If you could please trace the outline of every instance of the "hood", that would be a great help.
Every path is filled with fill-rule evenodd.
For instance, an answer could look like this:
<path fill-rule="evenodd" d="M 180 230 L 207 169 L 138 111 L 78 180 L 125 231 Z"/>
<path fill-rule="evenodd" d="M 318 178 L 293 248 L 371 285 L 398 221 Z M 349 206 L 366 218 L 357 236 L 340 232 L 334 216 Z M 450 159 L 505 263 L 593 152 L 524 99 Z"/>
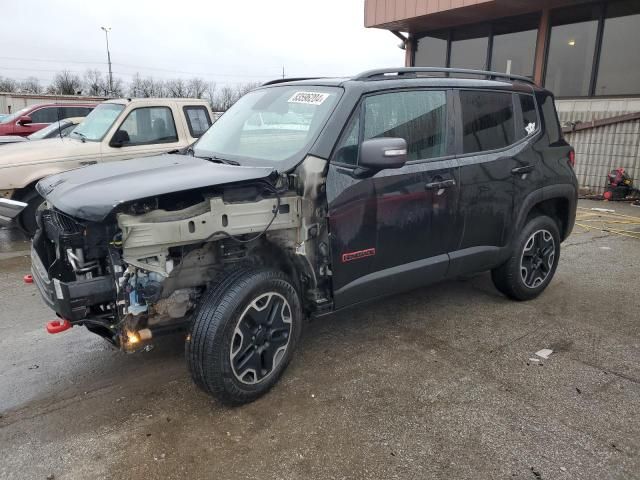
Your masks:
<path fill-rule="evenodd" d="M 0 138 L 0 144 L 7 144 L 12 143 L 29 141 L 28 137 L 23 137 L 15 135 L 1 135 Z"/>
<path fill-rule="evenodd" d="M 37 192 L 58 209 L 72 216 L 89 221 L 102 221 L 119 205 L 127 202 L 165 194 L 245 181 L 267 178 L 276 171 L 270 167 L 248 167 L 219 164 L 191 156 L 168 154 L 157 156 L 124 161 L 99 164 L 73 170 L 47 177 L 37 184 Z"/>
<path fill-rule="evenodd" d="M 73 160 L 80 157 L 84 158 L 89 157 L 98 157 L 100 154 L 101 142 L 83 142 L 79 140 L 67 137 L 61 138 L 46 139 L 35 141 L 26 141 L 4 145 L 0 150 L 0 169 L 26 165 L 43 163 L 60 160 Z"/>

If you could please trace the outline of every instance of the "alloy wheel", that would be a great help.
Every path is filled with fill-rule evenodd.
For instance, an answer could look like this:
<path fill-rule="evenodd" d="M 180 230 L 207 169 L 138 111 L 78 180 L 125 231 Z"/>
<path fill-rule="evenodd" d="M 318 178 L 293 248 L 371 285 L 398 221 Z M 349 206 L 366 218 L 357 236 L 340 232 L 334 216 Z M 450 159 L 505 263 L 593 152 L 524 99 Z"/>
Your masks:
<path fill-rule="evenodd" d="M 536 288 L 542 284 L 547 278 L 551 272 L 554 264 L 556 248 L 554 239 L 551 233 L 546 230 L 538 230 L 531 235 L 525 244 L 521 258 L 520 267 L 521 277 L 526 288 Z"/>
<path fill-rule="evenodd" d="M 289 304 L 283 296 L 275 292 L 268 292 L 261 295 L 251 302 L 240 316 L 231 339 L 230 360 L 233 373 L 237 380 L 246 384 L 254 384 L 262 382 L 271 375 L 283 358 L 286 352 L 291 334 L 292 323 L 291 309 Z"/>

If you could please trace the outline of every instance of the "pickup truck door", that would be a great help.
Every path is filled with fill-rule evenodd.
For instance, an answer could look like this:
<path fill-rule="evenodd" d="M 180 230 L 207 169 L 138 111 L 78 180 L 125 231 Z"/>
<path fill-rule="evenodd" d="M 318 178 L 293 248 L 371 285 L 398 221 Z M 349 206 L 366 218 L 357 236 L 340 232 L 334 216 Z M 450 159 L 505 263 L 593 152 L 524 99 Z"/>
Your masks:
<path fill-rule="evenodd" d="M 176 115 L 180 119 L 181 112 L 175 112 L 168 106 L 145 106 L 132 109 L 124 118 L 116 130 L 109 133 L 102 143 L 101 161 L 109 161 L 122 160 L 145 156 L 152 156 L 179 149 L 187 145 L 186 140 L 180 140 L 186 138 L 182 121 L 176 122 Z"/>
<path fill-rule="evenodd" d="M 452 154 L 454 147 L 451 91 L 416 89 L 372 94 L 362 100 L 358 119 L 352 121 L 351 131 L 340 141 L 328 173 L 327 186 L 331 240 L 334 301 L 337 308 L 431 283 L 445 277 L 449 261 L 448 253 L 452 245 L 457 245 L 460 234 L 460 224 L 456 220 L 458 208 L 458 166 Z M 364 140 L 382 137 L 401 137 L 408 143 L 408 163 L 401 168 L 383 170 L 368 178 L 353 178 L 360 143 Z M 355 135 L 356 123 L 363 125 Z"/>

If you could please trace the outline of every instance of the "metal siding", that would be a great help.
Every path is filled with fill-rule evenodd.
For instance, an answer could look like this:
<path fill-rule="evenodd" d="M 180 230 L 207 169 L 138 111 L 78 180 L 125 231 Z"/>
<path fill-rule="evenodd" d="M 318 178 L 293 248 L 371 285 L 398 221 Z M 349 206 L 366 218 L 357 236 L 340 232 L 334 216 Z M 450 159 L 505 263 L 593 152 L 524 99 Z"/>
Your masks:
<path fill-rule="evenodd" d="M 640 119 L 606 126 L 583 130 L 565 135 L 566 140 L 573 145 L 576 151 L 576 173 L 580 187 L 594 193 L 603 193 L 607 173 L 613 169 L 623 167 L 634 180 L 636 187 L 640 182 Z M 582 99 L 580 100 L 557 100 L 558 111 L 561 123 L 567 123 L 580 121 L 585 122 L 640 111 L 640 99 Z"/>

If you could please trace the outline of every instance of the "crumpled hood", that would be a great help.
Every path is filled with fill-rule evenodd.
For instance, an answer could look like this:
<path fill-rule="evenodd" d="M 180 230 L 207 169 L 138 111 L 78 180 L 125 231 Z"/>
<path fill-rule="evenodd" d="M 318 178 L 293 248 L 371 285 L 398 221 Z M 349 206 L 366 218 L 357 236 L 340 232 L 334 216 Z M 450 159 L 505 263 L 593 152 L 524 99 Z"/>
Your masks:
<path fill-rule="evenodd" d="M 251 180 L 265 179 L 276 171 L 270 167 L 248 167 L 219 164 L 191 156 L 171 154 L 140 158 L 124 161 L 99 164 L 73 170 L 47 177 L 37 184 L 37 192 L 58 209 L 72 216 L 89 221 L 102 221 L 120 204 L 159 195 Z"/>
<path fill-rule="evenodd" d="M 21 165 L 19 166 L 44 163 L 61 160 L 72 160 L 78 158 L 98 158 L 100 154 L 100 150 L 101 146 L 100 142 L 85 142 L 67 137 L 63 138 L 58 138 L 46 139 L 35 141 L 26 141 L 4 145 L 0 150 L 0 175 L 2 175 L 1 169 Z"/>

